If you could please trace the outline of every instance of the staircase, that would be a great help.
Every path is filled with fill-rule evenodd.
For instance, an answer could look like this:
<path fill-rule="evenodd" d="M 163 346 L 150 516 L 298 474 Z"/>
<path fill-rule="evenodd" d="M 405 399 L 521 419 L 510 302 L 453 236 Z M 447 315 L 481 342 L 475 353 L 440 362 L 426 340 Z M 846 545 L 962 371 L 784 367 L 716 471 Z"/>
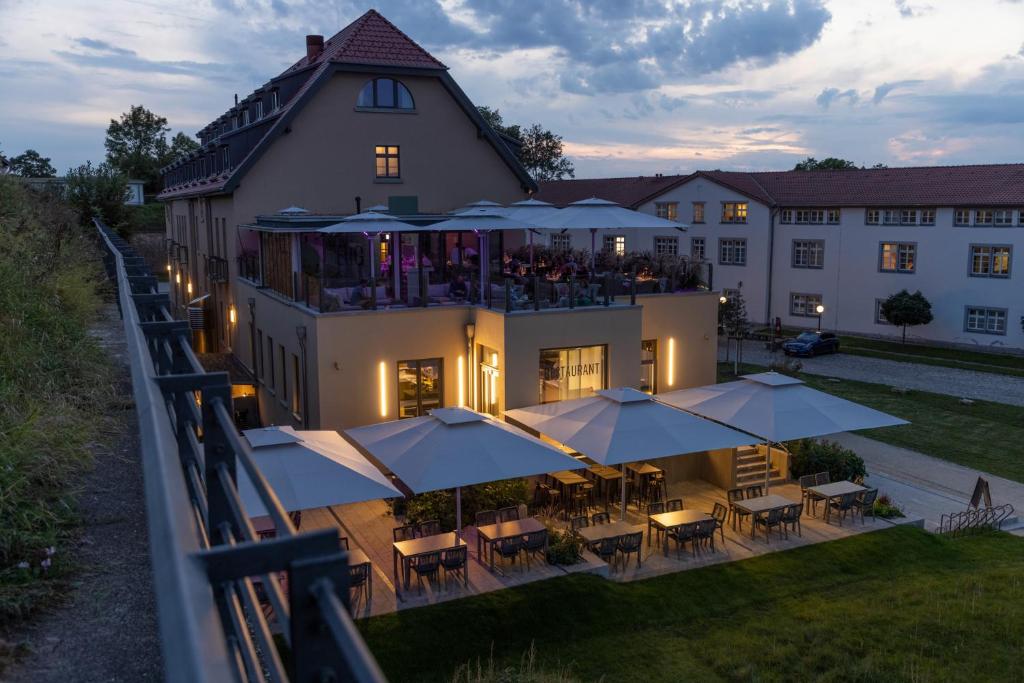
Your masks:
<path fill-rule="evenodd" d="M 765 480 L 765 471 L 767 455 L 767 450 L 756 446 L 747 446 L 736 449 L 734 482 L 736 487 L 743 487 L 756 484 L 763 484 Z M 769 471 L 769 485 L 776 485 L 785 483 L 778 468 L 774 465 Z"/>

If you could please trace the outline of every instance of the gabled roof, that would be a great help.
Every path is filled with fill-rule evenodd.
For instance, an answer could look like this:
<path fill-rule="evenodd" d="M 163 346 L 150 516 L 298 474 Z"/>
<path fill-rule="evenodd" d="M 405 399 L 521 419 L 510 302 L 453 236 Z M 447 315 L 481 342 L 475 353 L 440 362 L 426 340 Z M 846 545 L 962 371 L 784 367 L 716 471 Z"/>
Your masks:
<path fill-rule="evenodd" d="M 697 178 L 705 178 L 768 206 L 794 207 L 807 206 L 961 206 L 1024 205 L 1024 164 L 973 165 L 811 171 L 773 171 L 765 172 L 699 171 L 690 175 L 555 181 L 543 183 L 536 197 L 560 206 L 592 196 L 610 199 L 630 208 L 636 208 L 669 190 Z"/>

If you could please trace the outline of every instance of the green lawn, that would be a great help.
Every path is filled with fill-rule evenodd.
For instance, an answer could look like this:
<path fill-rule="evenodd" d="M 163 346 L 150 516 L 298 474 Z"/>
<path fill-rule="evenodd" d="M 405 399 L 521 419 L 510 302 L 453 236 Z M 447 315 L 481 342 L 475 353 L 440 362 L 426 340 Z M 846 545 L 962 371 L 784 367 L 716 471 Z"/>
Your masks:
<path fill-rule="evenodd" d="M 360 622 L 360 629 L 391 681 L 448 680 L 460 664 L 481 659 L 485 667 L 492 651 L 496 666 L 517 668 L 521 655 L 534 643 L 538 666 L 549 671 L 567 667 L 573 679 L 614 681 L 967 680 L 979 676 L 987 680 L 1018 680 L 1024 667 L 1024 540 L 999 532 L 952 540 L 909 527 L 899 527 L 832 542 L 627 584 L 586 576 L 565 577 Z"/>
<path fill-rule="evenodd" d="M 904 447 L 1009 479 L 1024 482 L 1024 407 L 977 400 L 971 405 L 962 405 L 956 397 L 913 390 L 905 394 L 894 393 L 888 385 L 845 380 L 835 383 L 822 376 L 801 373 L 799 377 L 810 386 L 909 420 L 912 424 L 858 432 L 865 436 L 898 446 Z M 719 363 L 719 381 L 732 380 L 732 365 Z M 762 366 L 746 365 L 740 368 L 741 373 L 764 371 Z"/>

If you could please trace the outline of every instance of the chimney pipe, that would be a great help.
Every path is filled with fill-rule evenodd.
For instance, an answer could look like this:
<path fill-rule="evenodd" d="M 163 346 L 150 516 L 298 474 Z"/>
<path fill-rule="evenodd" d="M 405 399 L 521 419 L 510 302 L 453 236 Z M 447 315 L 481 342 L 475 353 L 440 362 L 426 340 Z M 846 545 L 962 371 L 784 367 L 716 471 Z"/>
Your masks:
<path fill-rule="evenodd" d="M 357 196 L 353 199 L 355 199 L 356 214 L 362 213 L 361 212 L 361 196 Z"/>
<path fill-rule="evenodd" d="M 323 51 L 324 43 L 324 37 L 321 35 L 306 35 L 307 63 L 311 63 L 317 59 Z"/>

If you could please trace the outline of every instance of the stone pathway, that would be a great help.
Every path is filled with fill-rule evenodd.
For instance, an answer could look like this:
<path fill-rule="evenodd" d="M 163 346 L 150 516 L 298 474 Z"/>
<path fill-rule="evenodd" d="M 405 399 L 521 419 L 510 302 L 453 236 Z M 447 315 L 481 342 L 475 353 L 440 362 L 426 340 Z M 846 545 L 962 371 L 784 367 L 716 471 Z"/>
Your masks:
<path fill-rule="evenodd" d="M 802 371 L 807 373 L 905 387 L 917 390 L 1024 406 L 1024 377 L 1020 377 L 860 356 L 838 354 L 799 359 L 803 366 Z M 769 353 L 760 342 L 749 341 L 743 344 L 743 361 L 766 366 L 772 359 L 781 364 L 787 359 L 781 352 Z M 725 360 L 725 346 L 719 345 L 719 360 Z M 730 359 L 734 358 L 735 345 L 730 348 Z"/>

